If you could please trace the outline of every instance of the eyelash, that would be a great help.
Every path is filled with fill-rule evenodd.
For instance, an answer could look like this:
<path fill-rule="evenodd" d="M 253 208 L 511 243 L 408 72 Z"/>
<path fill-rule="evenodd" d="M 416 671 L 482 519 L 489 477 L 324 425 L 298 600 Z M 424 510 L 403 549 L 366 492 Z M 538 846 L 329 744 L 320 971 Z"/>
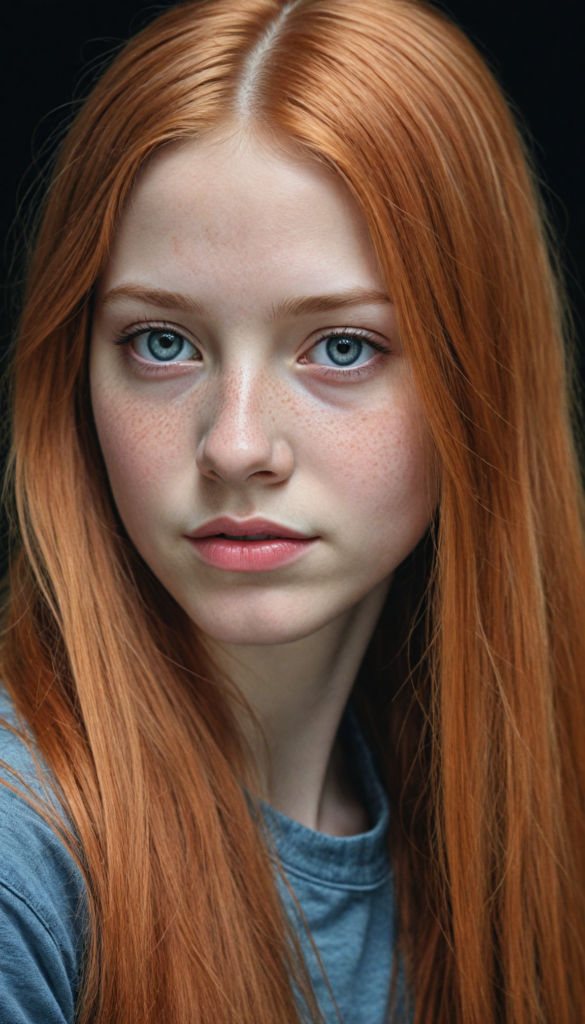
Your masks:
<path fill-rule="evenodd" d="M 325 340 L 348 337 L 361 339 L 380 355 L 386 356 L 391 354 L 391 349 L 375 341 L 367 331 L 349 327 L 332 331 L 323 331 L 313 343 L 309 351 Z M 372 360 L 353 368 L 349 367 L 344 368 L 314 363 L 307 361 L 301 365 L 310 365 L 317 369 L 319 376 L 345 381 L 359 379 L 371 372 L 372 368 Z M 114 338 L 114 344 L 121 346 L 127 345 L 140 335 L 149 331 L 165 329 L 171 330 L 181 337 L 185 337 L 173 324 L 162 322 L 146 322 L 130 332 L 122 332 Z M 141 372 L 157 375 L 168 373 L 172 367 L 177 367 L 178 362 L 157 364 L 144 361 L 141 365 Z"/>
<path fill-rule="evenodd" d="M 171 323 L 159 321 L 160 322 L 146 322 L 129 332 L 125 331 L 115 336 L 114 340 L 114 344 L 121 346 L 130 342 L 139 336 L 150 331 L 160 330 L 169 330 L 188 341 L 189 339 Z"/>

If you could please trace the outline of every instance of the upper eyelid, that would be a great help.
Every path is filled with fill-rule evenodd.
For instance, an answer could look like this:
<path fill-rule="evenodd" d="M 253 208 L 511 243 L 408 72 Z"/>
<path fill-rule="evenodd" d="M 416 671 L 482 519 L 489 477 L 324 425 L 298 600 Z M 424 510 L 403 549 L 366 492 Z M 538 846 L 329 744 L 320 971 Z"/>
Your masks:
<path fill-rule="evenodd" d="M 328 327 L 319 329 L 316 333 L 323 337 L 336 336 L 348 334 L 362 338 L 367 339 L 373 338 L 376 333 L 375 331 L 361 327 L 355 327 L 348 325 L 337 327 Z"/>
<path fill-rule="evenodd" d="M 119 335 L 134 335 L 145 331 L 157 329 L 167 329 L 172 330 L 186 337 L 189 332 L 183 327 L 168 321 L 151 319 L 129 325 L 120 330 Z M 347 325 L 336 327 L 327 327 L 318 329 L 311 334 L 317 333 L 320 337 L 315 340 L 320 340 L 324 337 L 348 333 L 362 337 L 371 338 L 376 332 L 366 328 L 356 327 Z"/>
<path fill-rule="evenodd" d="M 169 322 L 152 320 L 154 321 L 145 321 L 144 323 L 127 327 L 116 333 L 116 341 L 123 342 L 132 340 L 141 334 L 156 330 L 168 330 L 177 334 L 182 337 L 191 344 L 195 346 L 196 342 L 190 338 L 184 328 L 180 328 L 176 325 Z"/>

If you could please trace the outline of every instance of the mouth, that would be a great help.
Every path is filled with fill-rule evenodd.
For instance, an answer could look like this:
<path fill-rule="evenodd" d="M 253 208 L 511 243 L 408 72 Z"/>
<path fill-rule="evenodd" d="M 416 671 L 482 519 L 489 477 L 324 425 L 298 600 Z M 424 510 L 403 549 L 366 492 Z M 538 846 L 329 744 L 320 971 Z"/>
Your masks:
<path fill-rule="evenodd" d="M 265 572 L 286 566 L 294 562 L 318 542 L 319 537 L 298 531 L 263 519 L 255 518 L 243 521 L 237 521 L 222 516 L 205 524 L 186 537 L 201 561 L 214 568 L 234 572 Z"/>

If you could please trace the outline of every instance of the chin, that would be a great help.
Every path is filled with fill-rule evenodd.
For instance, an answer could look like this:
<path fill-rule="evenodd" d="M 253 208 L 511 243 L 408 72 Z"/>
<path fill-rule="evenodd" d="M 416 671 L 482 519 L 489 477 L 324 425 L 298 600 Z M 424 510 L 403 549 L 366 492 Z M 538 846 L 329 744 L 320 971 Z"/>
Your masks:
<path fill-rule="evenodd" d="M 235 645 L 277 645 L 291 643 L 309 636 L 326 624 L 330 617 L 322 614 L 318 617 L 308 613 L 307 607 L 293 609 L 288 602 L 282 609 L 275 608 L 273 604 L 270 610 L 255 607 L 255 603 L 242 595 L 242 600 L 238 602 L 230 602 L 228 607 L 224 606 L 214 609 L 212 601 L 204 608 L 183 606 L 198 629 L 211 639 L 224 644 Z"/>
<path fill-rule="evenodd" d="M 191 616 L 198 629 L 211 639 L 227 645 L 239 645 L 262 646 L 286 644 L 302 639 L 316 631 L 314 625 L 307 625 L 294 627 L 282 625 L 255 623 L 238 623 L 215 620 L 211 622 L 206 616 L 203 622 L 199 616 Z"/>

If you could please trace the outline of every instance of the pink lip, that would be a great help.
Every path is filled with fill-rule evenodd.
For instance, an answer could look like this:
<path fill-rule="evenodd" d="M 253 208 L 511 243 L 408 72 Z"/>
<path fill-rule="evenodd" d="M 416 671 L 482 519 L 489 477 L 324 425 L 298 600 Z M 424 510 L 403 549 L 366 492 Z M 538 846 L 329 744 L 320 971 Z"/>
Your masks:
<path fill-rule="evenodd" d="M 187 537 L 200 558 L 208 565 L 225 570 L 239 572 L 259 572 L 283 567 L 292 563 L 314 545 L 319 538 L 308 536 L 259 517 L 239 521 L 226 517 L 220 517 L 205 524 Z M 262 535 L 269 534 L 271 539 L 253 540 L 237 540 L 232 538 Z M 221 534 L 231 535 L 226 537 Z"/>

